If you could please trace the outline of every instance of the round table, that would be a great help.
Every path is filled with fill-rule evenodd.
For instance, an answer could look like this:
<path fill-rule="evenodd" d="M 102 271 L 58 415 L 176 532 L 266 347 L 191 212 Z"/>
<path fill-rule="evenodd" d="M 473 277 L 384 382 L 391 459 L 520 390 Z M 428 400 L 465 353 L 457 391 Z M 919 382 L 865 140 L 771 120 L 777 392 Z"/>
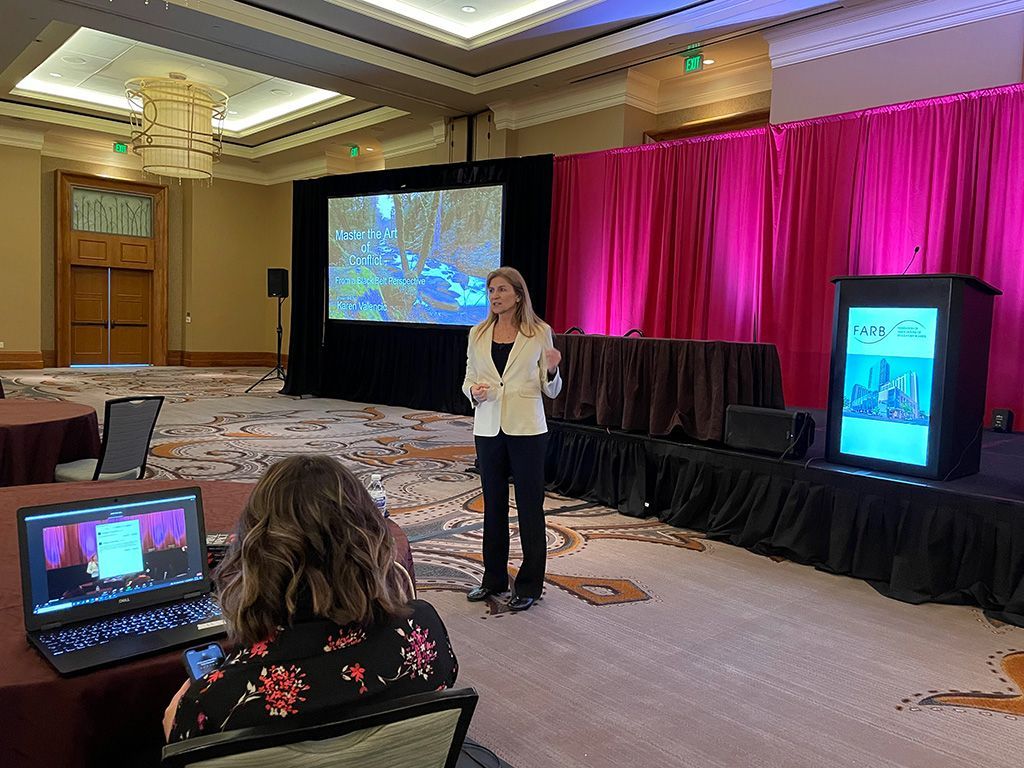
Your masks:
<path fill-rule="evenodd" d="M 6 768 L 41 766 L 83 767 L 158 766 L 163 740 L 161 721 L 165 706 L 186 677 L 179 649 L 62 679 L 28 643 L 25 635 L 15 512 L 22 507 L 187 487 L 200 487 L 207 532 L 226 532 L 232 530 L 255 484 L 223 481 L 199 481 L 136 480 L 132 481 L 63 483 L 0 488 L 0 719 L 5 731 L 0 743 L 0 764 Z M 413 574 L 408 538 L 397 524 L 388 519 L 388 525 L 397 544 L 397 558 Z"/>
<path fill-rule="evenodd" d="M 53 482 L 55 469 L 58 464 L 99 456 L 100 444 L 97 415 L 94 408 L 72 402 L 27 399 L 0 399 L 0 486 L 11 486 Z"/>

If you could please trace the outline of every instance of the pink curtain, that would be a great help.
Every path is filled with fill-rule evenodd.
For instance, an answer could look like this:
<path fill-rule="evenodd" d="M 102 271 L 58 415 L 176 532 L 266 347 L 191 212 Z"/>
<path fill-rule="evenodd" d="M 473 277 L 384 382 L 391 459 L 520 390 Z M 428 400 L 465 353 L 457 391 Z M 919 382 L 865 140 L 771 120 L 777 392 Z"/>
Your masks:
<path fill-rule="evenodd" d="M 85 564 L 97 553 L 96 526 L 108 521 L 92 521 L 74 524 L 44 528 L 43 537 L 47 570 Z M 120 518 L 119 521 L 138 520 L 140 524 L 141 543 L 144 552 L 182 547 L 187 545 L 186 524 L 183 508 Z"/>
<path fill-rule="evenodd" d="M 759 275 L 766 231 L 764 217 L 768 174 L 766 129 L 555 159 L 553 230 L 549 280 L 549 321 L 558 332 L 577 325 L 588 333 L 619 334 L 638 326 L 649 336 L 750 341 L 755 335 Z"/>
<path fill-rule="evenodd" d="M 589 333 L 619 333 L 638 325 L 649 335 L 770 341 L 780 349 L 788 405 L 822 407 L 826 401 L 834 292 L 829 279 L 845 275 L 944 272 L 970 273 L 1002 289 L 1005 295 L 996 298 L 988 404 L 1024 410 L 1024 228 L 1024 85 L 1016 85 L 708 138 L 556 159 L 548 306 L 549 319 L 557 331 L 579 324 Z"/>

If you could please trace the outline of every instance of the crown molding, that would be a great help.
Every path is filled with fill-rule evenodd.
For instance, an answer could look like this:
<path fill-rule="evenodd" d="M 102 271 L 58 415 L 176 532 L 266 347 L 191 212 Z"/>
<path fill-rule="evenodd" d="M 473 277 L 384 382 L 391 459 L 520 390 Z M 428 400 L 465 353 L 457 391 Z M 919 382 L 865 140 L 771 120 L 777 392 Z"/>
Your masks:
<path fill-rule="evenodd" d="M 223 143 L 222 155 L 247 160 L 259 159 L 350 132 L 363 129 L 407 115 L 407 112 L 389 107 L 378 107 L 328 124 L 252 147 Z M 30 105 L 7 102 L 0 102 L 0 115 L 4 116 L 37 121 L 64 127 L 77 128 L 115 137 L 124 141 L 130 141 L 131 127 L 127 122 L 63 112 Z"/>
<path fill-rule="evenodd" d="M 383 157 L 385 163 L 390 159 L 433 149 L 443 144 L 446 139 L 446 123 L 442 120 L 433 122 L 430 127 L 415 131 L 397 138 L 382 141 Z"/>
<path fill-rule="evenodd" d="M 592 82 L 575 86 L 553 93 L 518 101 L 498 101 L 488 105 L 494 115 L 494 125 L 497 130 L 516 130 L 626 104 L 629 91 L 630 80 L 626 73 L 617 73 Z M 647 99 L 642 96 L 637 100 L 646 103 Z"/>
<path fill-rule="evenodd" d="M 624 104 L 655 114 L 659 111 L 659 94 L 660 82 L 655 78 L 638 71 L 628 71 L 624 96 Z"/>
<path fill-rule="evenodd" d="M 12 126 L 0 126 L 0 145 L 21 148 L 30 149 L 38 151 L 42 149 L 44 142 L 44 134 L 40 131 L 27 128 L 23 128 Z"/>
<path fill-rule="evenodd" d="M 992 0 L 967 4 L 960 0 L 892 0 L 884 3 L 850 8 L 786 25 L 763 33 L 769 44 L 769 54 L 773 69 L 967 24 L 1024 11 L 1024 0 Z"/>
<path fill-rule="evenodd" d="M 772 90 L 772 69 L 769 57 L 764 56 L 710 70 L 706 70 L 696 75 L 683 75 L 660 82 L 657 114 L 665 113 L 747 96 Z"/>

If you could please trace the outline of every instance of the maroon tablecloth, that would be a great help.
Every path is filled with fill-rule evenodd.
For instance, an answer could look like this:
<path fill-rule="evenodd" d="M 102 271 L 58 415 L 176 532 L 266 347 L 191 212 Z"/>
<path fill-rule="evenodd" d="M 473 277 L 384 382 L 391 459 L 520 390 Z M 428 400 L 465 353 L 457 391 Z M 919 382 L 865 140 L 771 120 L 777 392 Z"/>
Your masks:
<path fill-rule="evenodd" d="M 720 441 L 723 437 L 726 407 L 731 404 L 776 408 L 784 408 L 781 367 L 776 347 L 768 344 L 585 335 L 556 335 L 554 344 L 562 353 L 563 392 L 554 401 L 546 401 L 548 414 L 552 418 L 644 433 L 653 436 L 667 436 L 676 431 L 695 439 Z"/>
<path fill-rule="evenodd" d="M 1 399 L 0 404 L 0 486 L 22 485 L 53 482 L 56 464 L 99 456 L 100 444 L 96 411 L 91 407 L 69 402 L 26 399 Z"/>
<path fill-rule="evenodd" d="M 61 678 L 26 641 L 24 626 L 15 512 L 19 507 L 179 487 L 201 487 L 207 531 L 216 532 L 231 531 L 254 484 L 217 481 L 198 482 L 145 480 L 134 481 L 37 485 L 0 489 L 0 725 L 0 765 L 4 768 L 97 766 L 103 768 L 157 766 L 163 741 L 161 722 L 166 704 L 185 679 L 180 649 L 71 677 Z M 397 542 L 400 559 L 413 574 L 412 558 L 407 538 L 399 526 L 389 520 L 389 527 Z"/>

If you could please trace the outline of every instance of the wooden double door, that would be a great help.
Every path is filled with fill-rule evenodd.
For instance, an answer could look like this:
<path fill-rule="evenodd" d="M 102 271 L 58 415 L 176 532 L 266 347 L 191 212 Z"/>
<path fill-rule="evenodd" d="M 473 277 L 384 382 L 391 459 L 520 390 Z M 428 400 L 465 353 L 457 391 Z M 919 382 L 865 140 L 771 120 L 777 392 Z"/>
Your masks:
<path fill-rule="evenodd" d="M 145 271 L 131 269 L 72 265 L 70 269 L 71 317 L 70 364 L 152 364 L 152 273 Z"/>
<path fill-rule="evenodd" d="M 167 346 L 166 187 L 62 173 L 58 177 L 57 303 L 57 361 L 59 365 L 166 364 Z"/>

